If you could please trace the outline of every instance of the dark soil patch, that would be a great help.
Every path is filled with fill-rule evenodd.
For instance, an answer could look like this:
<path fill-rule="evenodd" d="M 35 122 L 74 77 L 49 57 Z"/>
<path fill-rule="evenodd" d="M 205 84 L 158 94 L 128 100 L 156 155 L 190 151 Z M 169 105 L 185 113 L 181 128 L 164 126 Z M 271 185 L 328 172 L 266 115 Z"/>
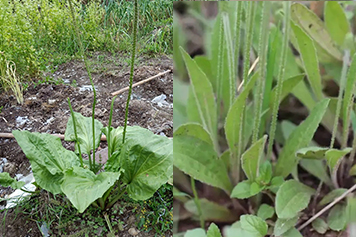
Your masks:
<path fill-rule="evenodd" d="M 0 115 L 0 133 L 10 133 L 16 129 L 53 134 L 57 133 L 64 134 L 70 113 L 67 98 L 70 98 L 73 110 L 85 116 L 90 117 L 92 112 L 93 93 L 90 89 L 90 82 L 84 64 L 77 59 L 59 66 L 56 70 L 45 74 L 47 78 L 46 83 L 30 85 L 24 93 L 24 105 L 18 105 L 15 98 L 7 93 L 1 93 L 0 98 L 0 108 L 2 107 Z M 157 134 L 172 137 L 173 122 L 173 74 L 169 73 L 133 89 L 128 118 L 128 126 L 137 125 L 148 129 Z M 95 111 L 95 118 L 102 122 L 104 126 L 108 125 L 111 102 L 112 98 L 111 93 L 124 87 L 128 86 L 130 72 L 128 64 L 128 57 L 97 53 L 90 59 L 93 80 L 97 90 L 97 103 Z M 0 138 L 0 172 L 4 171 L 9 172 L 12 178 L 17 174 L 27 175 L 30 171 L 30 163 L 14 139 Z M 0 219 L 6 218 L 6 225 L 0 228 L 0 236 L 41 236 L 37 224 L 22 214 L 17 215 L 15 210 L 11 209 L 7 212 L 0 212 Z M 134 73 L 134 83 L 167 70 L 172 69 L 173 65 L 172 59 L 165 56 L 155 58 L 139 58 Z M 114 127 L 123 126 L 124 122 L 126 99 L 128 92 L 124 92 L 115 99 L 112 126 Z M 152 101 L 156 96 L 166 95 L 166 101 L 163 105 Z M 12 190 L 0 188 L 0 198 Z M 64 147 L 73 150 L 73 143 L 63 142 Z M 131 236 L 125 231 L 120 232 L 118 236 Z M 155 236 L 142 232 L 138 236 Z M 7 164 L 1 165 L 2 158 L 6 158 Z M 101 147 L 106 147 L 106 143 L 102 142 Z M 52 223 L 53 227 L 59 223 Z"/>

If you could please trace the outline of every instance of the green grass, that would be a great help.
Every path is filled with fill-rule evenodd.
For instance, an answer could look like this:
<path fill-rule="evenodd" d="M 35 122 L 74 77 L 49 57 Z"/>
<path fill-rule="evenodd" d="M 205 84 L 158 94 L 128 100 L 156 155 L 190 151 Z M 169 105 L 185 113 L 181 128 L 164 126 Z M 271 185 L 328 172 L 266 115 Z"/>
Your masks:
<path fill-rule="evenodd" d="M 39 223 L 46 222 L 51 234 L 56 234 L 61 236 L 68 235 L 72 232 L 76 234 L 70 236 L 82 236 L 86 233 L 93 233 L 97 236 L 105 236 L 109 233 L 109 229 L 104 218 L 101 210 L 95 207 L 91 206 L 82 214 L 78 214 L 77 210 L 70 204 L 69 200 L 62 195 L 52 195 L 46 192 L 41 192 L 31 196 L 31 198 L 19 202 L 17 206 L 13 209 L 16 214 L 14 218 L 25 218 L 25 221 L 29 222 L 33 221 Z M 130 215 L 135 216 L 137 221 L 134 225 L 142 231 L 148 232 L 153 231 L 158 236 L 163 236 L 171 231 L 173 224 L 173 208 L 172 203 L 173 197 L 171 185 L 166 184 L 159 189 L 152 198 L 145 201 L 134 201 L 125 194 L 121 201 L 112 207 L 107 213 L 111 224 L 115 233 L 120 235 L 119 231 L 127 224 L 123 219 L 127 220 Z M 6 228 L 7 223 L 10 221 L 5 215 L 1 223 L 2 228 Z M 7 212 L 7 210 L 1 210 L 0 212 Z"/>
<path fill-rule="evenodd" d="M 40 1 L 35 3 L 31 0 L 15 1 L 0 0 L 0 54 L 7 60 L 15 63 L 20 80 L 37 77 L 50 66 L 61 64 L 71 59 L 77 55 L 79 48 L 75 40 L 75 34 L 68 6 L 57 0 L 51 1 Z M 76 16 L 80 23 L 79 28 L 84 49 L 86 53 L 94 51 L 104 51 L 113 53 L 119 51 L 123 53 L 128 52 L 131 47 L 133 1 L 111 1 L 102 4 L 97 1 L 93 1 L 83 6 L 79 1 L 75 1 L 74 7 Z M 172 34 L 173 11 L 171 2 L 166 0 L 150 1 L 146 0 L 140 2 L 138 29 L 138 46 L 139 54 L 172 54 Z"/>

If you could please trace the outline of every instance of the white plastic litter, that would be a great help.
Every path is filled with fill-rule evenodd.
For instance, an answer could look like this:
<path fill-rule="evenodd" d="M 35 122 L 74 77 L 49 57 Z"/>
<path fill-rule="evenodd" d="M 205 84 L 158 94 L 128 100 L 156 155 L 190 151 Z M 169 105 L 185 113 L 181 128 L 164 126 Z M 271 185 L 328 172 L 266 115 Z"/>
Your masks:
<path fill-rule="evenodd" d="M 43 222 L 40 228 L 43 235 L 43 236 L 47 237 L 51 235 L 49 235 L 49 230 L 46 222 Z"/>
<path fill-rule="evenodd" d="M 82 85 L 84 86 L 80 87 L 79 91 L 81 92 L 86 91 L 92 91 L 92 86 L 90 85 Z M 97 90 L 97 88 L 98 87 L 94 86 L 95 90 Z"/>
<path fill-rule="evenodd" d="M 31 195 L 30 193 L 22 191 L 23 190 L 17 189 L 14 192 L 9 195 L 6 195 L 5 198 L 7 201 L 6 209 L 10 208 L 15 207 L 20 200 L 27 196 Z M 22 181 L 26 183 L 22 188 L 22 189 L 33 192 L 36 188 L 36 186 L 32 184 L 35 180 L 32 173 L 30 173 L 30 174 L 24 177 L 17 181 Z"/>
<path fill-rule="evenodd" d="M 170 106 L 170 104 L 164 99 L 166 99 L 166 95 L 162 94 L 161 95 L 156 97 L 150 102 L 155 103 L 160 107 L 165 106 Z"/>
<path fill-rule="evenodd" d="M 26 122 L 30 122 L 30 119 L 29 121 L 28 116 L 25 116 L 23 117 L 20 116 L 16 118 L 17 127 L 18 126 L 20 126 L 26 123 Z"/>

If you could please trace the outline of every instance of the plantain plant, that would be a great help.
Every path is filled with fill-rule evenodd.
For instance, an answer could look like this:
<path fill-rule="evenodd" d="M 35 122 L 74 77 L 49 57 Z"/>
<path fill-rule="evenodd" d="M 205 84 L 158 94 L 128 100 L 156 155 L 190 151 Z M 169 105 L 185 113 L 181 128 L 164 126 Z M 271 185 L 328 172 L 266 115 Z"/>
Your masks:
<path fill-rule="evenodd" d="M 111 124 L 115 96 L 112 101 L 108 127 L 103 127 L 102 123 L 94 118 L 94 113 L 96 101 L 96 94 L 94 85 L 87 62 L 73 10 L 71 0 L 68 0 L 73 19 L 73 23 L 76 33 L 81 55 L 84 61 L 93 90 L 94 94 L 92 117 L 85 117 L 73 111 L 68 97 L 68 101 L 71 115 L 68 121 L 65 136 L 65 141 L 75 141 L 75 152 L 64 149 L 59 138 L 48 134 L 24 131 L 13 131 L 14 136 L 30 162 L 37 185 L 43 189 L 54 194 L 64 193 L 79 213 L 84 212 L 89 205 L 94 205 L 103 210 L 109 209 L 126 193 L 135 200 L 145 200 L 151 197 L 158 188 L 169 181 L 173 174 L 172 164 L 173 160 L 173 140 L 166 137 L 154 134 L 147 129 L 136 126 L 127 126 L 129 104 L 132 88 L 132 83 L 134 68 L 138 11 L 138 1 L 135 0 L 135 9 L 130 78 L 129 85 L 130 85 L 125 112 L 125 122 L 123 127 L 113 128 Z M 95 151 L 99 147 L 102 133 L 106 134 L 108 146 L 108 160 L 106 164 L 95 164 Z M 0 173 L 0 185 L 7 187 L 20 188 L 25 184 L 11 178 L 8 173 Z M 82 154 L 86 154 L 89 160 L 83 159 Z M 108 221 L 109 229 L 111 226 Z"/>
<path fill-rule="evenodd" d="M 225 237 L 246 236 L 302 236 L 301 231 L 311 223 L 315 231 L 324 234 L 327 230 L 342 231 L 355 223 L 355 198 L 351 195 L 344 201 L 344 197 L 354 191 L 356 187 L 346 183 L 356 172 L 354 161 L 356 149 L 356 120 L 354 103 L 356 72 L 356 59 L 354 38 L 348 21 L 355 18 L 352 12 L 345 12 L 346 4 L 355 7 L 355 3 L 324 2 L 324 21 L 305 5 L 291 2 L 218 2 L 219 10 L 216 19 L 205 22 L 205 55 L 192 57 L 180 46 L 181 59 L 177 55 L 175 65 L 185 64 L 191 84 L 185 85 L 177 79 L 180 75 L 175 75 L 175 91 L 189 89 L 186 98 L 179 95 L 174 114 L 175 119 L 174 128 L 174 199 L 190 213 L 189 217 L 199 221 L 201 227 L 176 235 L 187 237 L 199 236 L 220 237 L 223 232 Z M 279 111 L 292 96 L 307 108 L 308 114 L 299 125 L 279 118 Z M 321 125 L 330 135 L 329 144 L 321 147 L 312 139 Z M 331 80 L 339 87 L 338 97 L 333 97 L 324 91 L 324 83 Z M 221 232 L 215 223 L 231 223 Z M 305 182 L 300 173 L 307 173 L 312 182 Z M 175 212 L 177 223 L 181 217 L 180 212 Z M 195 180 L 203 184 L 197 189 Z M 209 198 L 201 198 L 202 193 L 208 194 Z M 206 222 L 212 223 L 206 231 Z M 197 10 L 193 10 L 195 16 L 200 14 Z M 321 190 L 329 193 L 323 197 Z M 243 64 L 238 61 L 242 54 Z M 315 214 L 315 209 L 321 210 Z"/>

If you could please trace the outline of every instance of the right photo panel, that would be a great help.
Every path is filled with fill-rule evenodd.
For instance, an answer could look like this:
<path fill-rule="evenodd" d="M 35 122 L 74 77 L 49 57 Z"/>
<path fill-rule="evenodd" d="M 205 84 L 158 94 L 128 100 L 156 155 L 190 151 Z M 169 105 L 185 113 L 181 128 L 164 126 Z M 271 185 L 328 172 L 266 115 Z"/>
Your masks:
<path fill-rule="evenodd" d="M 173 1 L 173 29 L 174 77 L 173 136 L 174 162 L 173 188 L 174 194 L 173 237 L 299 237 L 303 236 L 356 237 L 356 163 L 355 159 L 356 147 L 356 57 L 355 50 L 356 16 L 356 2 L 352 1 Z"/>

